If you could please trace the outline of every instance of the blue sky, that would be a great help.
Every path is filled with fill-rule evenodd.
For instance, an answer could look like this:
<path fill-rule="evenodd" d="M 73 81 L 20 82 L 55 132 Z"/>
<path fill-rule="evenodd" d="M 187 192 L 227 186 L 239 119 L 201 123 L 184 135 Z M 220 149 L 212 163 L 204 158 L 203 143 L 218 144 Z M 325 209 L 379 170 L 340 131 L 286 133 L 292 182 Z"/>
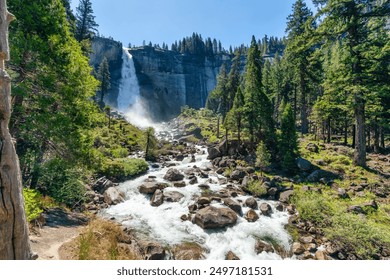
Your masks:
<path fill-rule="evenodd" d="M 134 45 L 142 45 L 143 40 L 162 45 L 163 41 L 170 46 L 174 41 L 190 35 L 194 32 L 201 34 L 203 38 L 211 37 L 221 41 L 225 48 L 242 44 L 249 44 L 253 34 L 259 39 L 265 35 L 281 37 L 285 35 L 286 18 L 292 11 L 292 5 L 296 0 L 91 0 L 96 21 L 99 25 L 99 32 L 106 37 L 110 36 L 126 45 L 130 43 Z M 72 7 L 74 12 L 79 0 L 72 0 Z M 306 0 L 309 7 L 313 7 L 311 0 Z"/>

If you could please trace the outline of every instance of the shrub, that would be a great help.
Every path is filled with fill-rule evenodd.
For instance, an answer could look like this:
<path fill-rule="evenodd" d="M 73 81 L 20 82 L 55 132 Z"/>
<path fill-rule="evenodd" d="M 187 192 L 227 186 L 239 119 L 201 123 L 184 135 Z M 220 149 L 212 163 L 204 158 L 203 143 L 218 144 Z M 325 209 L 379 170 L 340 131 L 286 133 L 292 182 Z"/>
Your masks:
<path fill-rule="evenodd" d="M 148 165 L 143 159 L 127 158 L 123 158 L 119 159 L 109 160 L 103 165 L 102 174 L 112 179 L 121 180 L 125 180 L 143 173 L 148 170 Z"/>
<path fill-rule="evenodd" d="M 267 190 L 262 184 L 260 181 L 250 181 L 248 185 L 248 191 L 251 193 L 256 196 L 261 197 L 265 196 L 267 194 Z"/>
<path fill-rule="evenodd" d="M 37 191 L 32 189 L 28 189 L 24 188 L 23 191 L 24 200 L 25 206 L 26 217 L 28 222 L 30 222 L 38 218 L 43 211 L 42 206 L 42 198 L 41 194 Z"/>
<path fill-rule="evenodd" d="M 43 164 L 40 171 L 41 175 L 38 182 L 39 188 L 44 195 L 48 195 L 58 202 L 64 204 L 69 207 L 73 207 L 84 201 L 85 187 L 82 180 L 83 171 L 71 166 L 62 159 L 55 158 Z"/>

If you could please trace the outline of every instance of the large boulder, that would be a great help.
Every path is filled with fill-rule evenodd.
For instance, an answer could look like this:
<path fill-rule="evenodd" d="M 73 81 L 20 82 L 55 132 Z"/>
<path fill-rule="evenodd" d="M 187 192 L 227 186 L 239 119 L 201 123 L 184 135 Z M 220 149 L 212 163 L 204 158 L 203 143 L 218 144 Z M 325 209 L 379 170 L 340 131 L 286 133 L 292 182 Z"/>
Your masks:
<path fill-rule="evenodd" d="M 272 245 L 261 240 L 257 240 L 256 242 L 255 249 L 256 253 L 259 254 L 263 252 L 264 251 L 268 253 L 274 253 L 274 249 Z"/>
<path fill-rule="evenodd" d="M 228 251 L 228 252 L 225 257 L 225 260 L 240 260 L 238 256 L 231 251 Z"/>
<path fill-rule="evenodd" d="M 235 212 L 229 208 L 218 208 L 211 206 L 209 206 L 202 209 L 197 212 L 194 219 L 194 223 L 204 229 L 209 229 L 222 228 L 228 226 L 234 225 L 237 221 L 237 216 Z"/>
<path fill-rule="evenodd" d="M 258 208 L 258 204 L 255 198 L 251 197 L 250 197 L 246 199 L 244 205 L 252 209 L 256 209 Z"/>
<path fill-rule="evenodd" d="M 305 252 L 305 248 L 302 244 L 298 242 L 294 242 L 292 246 L 292 252 L 293 254 L 298 255 L 303 254 Z"/>
<path fill-rule="evenodd" d="M 144 255 L 146 260 L 164 260 L 166 254 L 165 250 L 160 244 L 153 242 L 142 242 L 141 240 L 140 244 L 143 254 Z"/>
<path fill-rule="evenodd" d="M 262 203 L 259 207 L 260 210 L 262 214 L 266 216 L 270 216 L 272 212 L 272 209 L 270 205 L 266 203 Z"/>
<path fill-rule="evenodd" d="M 164 176 L 163 178 L 166 180 L 171 181 L 180 181 L 184 179 L 184 175 L 178 170 L 173 168 L 170 168 Z"/>
<path fill-rule="evenodd" d="M 215 158 L 221 157 L 222 154 L 221 154 L 220 150 L 216 147 L 212 147 L 208 148 L 208 155 L 207 159 L 212 160 L 217 159 Z"/>
<path fill-rule="evenodd" d="M 296 163 L 298 167 L 301 171 L 309 171 L 312 167 L 312 166 L 311 162 L 301 157 L 300 157 L 296 159 Z"/>
<path fill-rule="evenodd" d="M 252 209 L 251 209 L 246 213 L 245 218 L 248 222 L 254 222 L 258 220 L 259 219 L 259 215 Z"/>
<path fill-rule="evenodd" d="M 147 194 L 154 194 L 157 189 L 161 190 L 169 186 L 168 184 L 159 182 L 144 182 L 143 184 L 138 187 L 140 193 Z"/>
<path fill-rule="evenodd" d="M 281 192 L 279 196 L 279 201 L 285 203 L 289 203 L 289 201 L 294 192 L 293 190 L 286 190 L 288 191 Z"/>
<path fill-rule="evenodd" d="M 240 204 L 236 201 L 230 198 L 226 198 L 223 200 L 224 204 L 237 213 L 240 214 L 242 213 L 242 208 Z"/>
<path fill-rule="evenodd" d="M 150 204 L 155 207 L 157 207 L 163 204 L 164 200 L 164 196 L 162 191 L 158 189 L 157 189 L 153 195 L 153 197 L 151 199 Z"/>
<path fill-rule="evenodd" d="M 124 202 L 124 197 L 123 193 L 121 193 L 114 187 L 109 187 L 104 193 L 104 202 L 108 204 L 109 205 L 114 205 Z"/>
<path fill-rule="evenodd" d="M 307 177 L 307 181 L 312 182 L 320 182 L 321 178 L 322 179 L 326 181 L 329 181 L 335 178 L 335 174 L 334 174 L 331 172 L 320 169 L 314 171 Z"/>
<path fill-rule="evenodd" d="M 230 174 L 230 178 L 233 180 L 239 180 L 244 178 L 246 174 L 246 172 L 242 170 L 237 169 L 235 170 Z"/>
<path fill-rule="evenodd" d="M 185 196 L 181 193 L 176 191 L 164 191 L 163 196 L 164 194 L 164 201 L 169 202 L 178 202 Z"/>
<path fill-rule="evenodd" d="M 92 188 L 94 191 L 99 193 L 102 194 L 109 188 L 114 186 L 114 183 L 106 178 L 107 177 L 101 177 L 93 184 Z"/>

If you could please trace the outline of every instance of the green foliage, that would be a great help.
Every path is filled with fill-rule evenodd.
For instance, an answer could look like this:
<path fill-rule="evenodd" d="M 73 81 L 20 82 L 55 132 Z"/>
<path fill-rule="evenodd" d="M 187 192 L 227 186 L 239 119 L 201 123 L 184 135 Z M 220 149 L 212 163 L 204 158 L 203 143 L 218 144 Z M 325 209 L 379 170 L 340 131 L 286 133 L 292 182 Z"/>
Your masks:
<path fill-rule="evenodd" d="M 353 251 L 360 259 L 372 259 L 377 254 L 381 254 L 381 246 L 390 246 L 390 235 L 388 229 L 365 219 L 349 213 L 343 213 L 345 214 L 335 216 L 332 220 L 332 228 L 327 229 L 326 232 L 327 236 L 336 242 L 341 243 L 347 249 Z"/>
<path fill-rule="evenodd" d="M 54 158 L 43 164 L 40 171 L 41 175 L 38 182 L 39 189 L 43 194 L 48 195 L 60 203 L 62 203 L 69 207 L 72 207 L 84 201 L 85 187 L 82 181 L 83 170 L 74 167 L 60 158 Z"/>
<path fill-rule="evenodd" d="M 75 35 L 76 39 L 80 42 L 84 40 L 89 39 L 94 35 L 97 30 L 98 25 L 95 21 L 95 17 L 93 14 L 92 4 L 90 0 L 80 0 L 78 7 L 76 9 L 76 26 Z"/>
<path fill-rule="evenodd" d="M 306 221 L 310 221 L 320 226 L 325 226 L 329 225 L 330 221 L 330 217 L 335 213 L 330 202 L 325 196 L 314 192 L 302 192 L 296 191 L 293 197 L 292 201 L 297 207 L 298 212 L 301 218 Z"/>
<path fill-rule="evenodd" d="M 150 127 L 146 129 L 143 136 L 143 144 L 145 152 L 145 159 L 148 160 L 155 160 L 157 153 L 157 139 L 155 136 L 155 132 L 153 128 L 151 127 Z"/>
<path fill-rule="evenodd" d="M 253 180 L 249 182 L 248 187 L 248 191 L 254 195 L 255 196 L 260 197 L 260 198 L 265 196 L 267 194 L 267 190 L 266 187 L 263 186 L 261 181 Z"/>
<path fill-rule="evenodd" d="M 127 158 L 121 158 L 119 159 L 107 160 L 102 168 L 102 174 L 108 177 L 117 181 L 126 180 L 146 172 L 149 168 L 147 163 L 143 159 Z"/>
<path fill-rule="evenodd" d="M 281 125 L 281 130 L 279 142 L 279 156 L 281 160 L 282 167 L 286 170 L 292 172 L 296 169 L 296 165 L 295 160 L 298 156 L 299 152 L 298 149 L 298 145 L 294 118 L 292 110 L 289 104 L 285 108 L 282 116 Z"/>
<path fill-rule="evenodd" d="M 271 155 L 268 150 L 265 144 L 261 141 L 258 145 L 256 151 L 256 166 L 260 168 L 261 169 L 263 169 L 270 165 L 271 161 Z"/>
<path fill-rule="evenodd" d="M 23 194 L 25 206 L 26 217 L 28 222 L 30 222 L 39 217 L 42 212 L 43 212 L 42 205 L 42 198 L 41 194 L 37 191 L 36 190 L 23 188 Z"/>

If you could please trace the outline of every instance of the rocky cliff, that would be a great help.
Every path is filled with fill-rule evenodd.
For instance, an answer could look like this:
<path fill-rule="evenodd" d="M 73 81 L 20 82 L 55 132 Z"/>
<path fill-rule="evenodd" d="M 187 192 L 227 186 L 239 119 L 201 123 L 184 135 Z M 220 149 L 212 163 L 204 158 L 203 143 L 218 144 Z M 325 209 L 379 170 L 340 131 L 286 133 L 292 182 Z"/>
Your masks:
<path fill-rule="evenodd" d="M 224 62 L 229 69 L 232 57 L 225 54 L 220 54 L 212 56 L 204 56 L 189 54 L 182 54 L 175 52 L 146 46 L 137 48 L 129 49 L 133 58 L 140 89 L 140 94 L 152 118 L 156 120 L 167 120 L 179 114 L 182 106 L 187 105 L 194 108 L 199 108 L 204 106 L 209 92 L 214 89 L 220 67 Z M 112 83 L 112 87 L 106 101 L 115 107 L 118 94 L 121 77 L 122 53 L 122 44 L 108 39 L 96 38 L 93 43 L 93 49 L 94 53 L 91 57 L 91 64 L 97 67 L 104 56 L 109 60 Z"/>
<path fill-rule="evenodd" d="M 105 99 L 105 102 L 115 107 L 117 100 L 121 78 L 122 58 L 122 43 L 112 40 L 112 39 L 96 37 L 93 41 L 92 46 L 92 53 L 90 57 L 90 63 L 94 68 L 97 71 L 100 63 L 105 56 L 109 63 L 109 67 L 111 78 L 111 87 L 108 95 Z"/>

